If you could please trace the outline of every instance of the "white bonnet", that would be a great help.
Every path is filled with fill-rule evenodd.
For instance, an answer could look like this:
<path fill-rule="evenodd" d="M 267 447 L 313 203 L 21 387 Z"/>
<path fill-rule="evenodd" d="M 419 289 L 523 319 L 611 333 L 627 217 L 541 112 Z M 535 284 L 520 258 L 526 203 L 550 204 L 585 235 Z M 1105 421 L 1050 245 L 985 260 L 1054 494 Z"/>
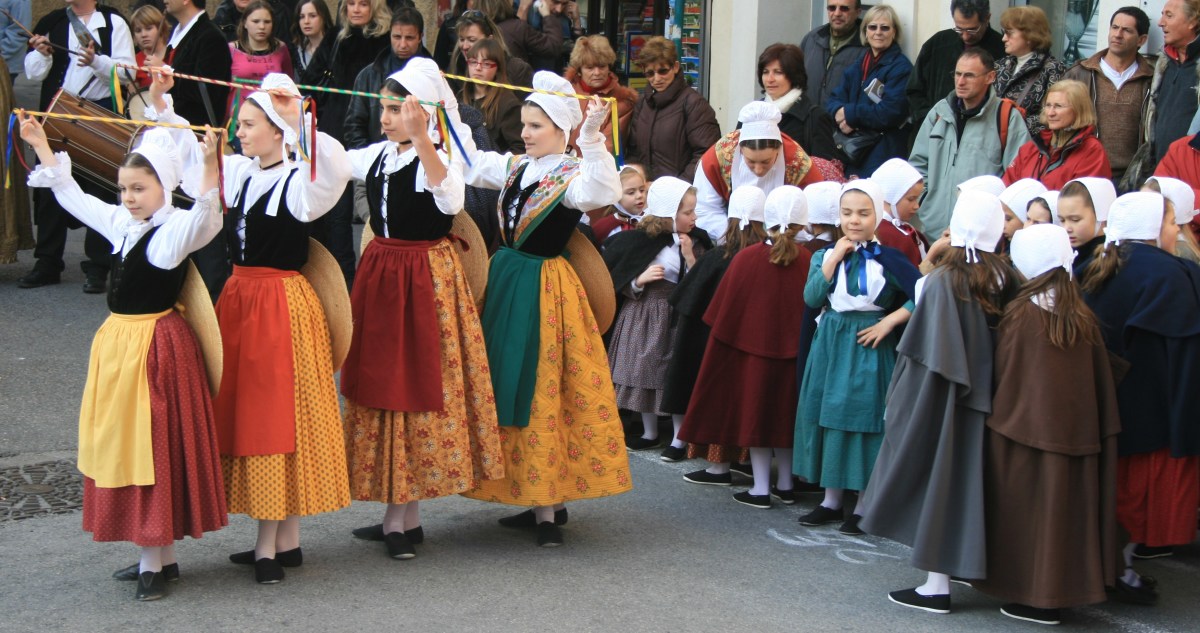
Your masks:
<path fill-rule="evenodd" d="M 782 114 L 776 105 L 762 101 L 751 101 L 740 110 L 738 120 L 742 125 L 739 140 L 744 141 L 762 139 L 782 141 L 779 125 L 782 118 Z"/>
<path fill-rule="evenodd" d="M 728 217 L 741 220 L 739 228 L 744 228 L 752 221 L 764 222 L 765 218 L 764 211 L 767 198 L 760 188 L 747 185 L 736 188 L 731 194 L 728 207 Z"/>
<path fill-rule="evenodd" d="M 822 181 L 809 185 L 804 191 L 808 201 L 809 215 L 809 223 L 836 226 L 840 225 L 840 197 L 842 190 L 842 184 L 830 181 Z"/>
<path fill-rule="evenodd" d="M 870 178 L 880 186 L 886 202 L 895 207 L 908 191 L 923 178 L 918 170 L 905 160 L 898 158 L 893 158 L 886 161 L 876 169 Z"/>
<path fill-rule="evenodd" d="M 569 134 L 573 130 L 582 124 L 583 116 L 578 100 L 573 97 L 566 97 L 541 93 L 532 93 L 526 100 L 536 103 L 547 115 L 558 128 Z M 572 94 L 576 91 L 570 82 L 556 74 L 548 71 L 538 71 L 533 78 L 533 89 Z"/>
<path fill-rule="evenodd" d="M 1027 210 L 1029 202 L 1033 199 L 1045 193 L 1048 189 L 1040 181 L 1029 178 L 1023 178 L 1010 185 L 1000 194 L 999 199 L 1024 223 L 1027 219 Z"/>
<path fill-rule="evenodd" d="M 765 227 L 769 229 L 777 226 L 785 228 L 789 225 L 806 225 L 808 221 L 808 210 L 807 199 L 804 193 L 800 188 L 788 185 L 775 188 L 767 197 L 765 205 Z"/>
<path fill-rule="evenodd" d="M 999 198 L 982 190 L 967 189 L 962 192 L 955 204 L 950 223 L 951 246 L 966 248 L 968 262 L 978 261 L 978 250 L 994 252 L 1003 235 L 1004 215 Z"/>
<path fill-rule="evenodd" d="M 1069 236 L 1064 228 L 1050 224 L 1041 224 L 1019 230 L 1014 234 L 1010 246 L 1010 255 L 1014 265 L 1026 278 L 1031 280 L 1053 269 L 1061 267 L 1071 274 L 1073 263 L 1077 255 L 1071 246 Z"/>

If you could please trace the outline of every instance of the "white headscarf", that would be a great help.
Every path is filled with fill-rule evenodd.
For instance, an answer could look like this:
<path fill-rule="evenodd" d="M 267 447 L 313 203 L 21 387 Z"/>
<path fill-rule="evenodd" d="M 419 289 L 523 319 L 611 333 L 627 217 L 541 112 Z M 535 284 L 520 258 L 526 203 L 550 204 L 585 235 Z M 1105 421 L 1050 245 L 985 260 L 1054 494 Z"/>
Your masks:
<path fill-rule="evenodd" d="M 828 181 L 822 181 L 810 185 L 804 190 L 808 203 L 810 224 L 816 224 L 836 226 L 840 225 L 840 198 L 842 187 L 839 183 Z"/>
<path fill-rule="evenodd" d="M 396 81 L 408 91 L 412 97 L 420 101 L 437 101 L 441 94 L 440 85 L 444 83 L 440 69 L 433 60 L 421 57 L 416 57 L 410 59 L 402 69 L 389 75 L 388 79 Z M 436 144 L 442 140 L 438 130 L 437 107 L 425 104 L 421 104 L 423 109 L 430 115 L 427 132 L 431 139 Z"/>
<path fill-rule="evenodd" d="M 1015 233 L 1010 244 L 1010 254 L 1014 265 L 1026 278 L 1031 280 L 1051 270 L 1060 267 L 1073 274 L 1073 263 L 1077 254 L 1072 248 L 1066 230 L 1052 224 L 1041 224 L 1022 229 Z"/>
<path fill-rule="evenodd" d="M 271 122 L 282 131 L 285 152 L 284 160 L 286 161 L 287 149 L 294 147 L 298 144 L 298 135 L 295 126 L 304 124 L 300 121 L 288 122 L 275 110 L 271 96 L 267 91 L 273 89 L 280 88 L 298 97 L 300 93 L 293 80 L 285 74 L 279 73 L 269 73 L 263 80 L 258 90 L 251 94 L 247 98 L 254 101 L 264 111 Z"/>
<path fill-rule="evenodd" d="M 1027 210 L 1029 202 L 1034 198 L 1039 197 L 1048 190 L 1042 182 L 1029 178 L 1025 178 L 1017 181 L 1006 188 L 999 197 L 1002 203 L 1008 207 L 1022 222 L 1027 221 Z"/>
<path fill-rule="evenodd" d="M 557 128 L 569 134 L 583 123 L 583 115 L 578 100 L 573 97 L 565 97 L 540 93 L 532 93 L 526 100 L 537 104 L 547 115 Z M 540 90 L 573 94 L 575 90 L 569 81 L 551 72 L 545 71 L 538 71 L 533 78 L 533 88 Z"/>
<path fill-rule="evenodd" d="M 972 178 L 959 184 L 958 187 L 960 193 L 969 190 L 982 190 L 994 196 L 999 197 L 1003 192 L 1005 188 L 1003 180 L 996 176 L 992 175 L 984 175 Z"/>
<path fill-rule="evenodd" d="M 744 186 L 736 189 L 732 192 L 728 207 L 728 217 L 740 220 L 739 229 L 745 229 L 751 221 L 765 222 L 764 210 L 767 198 L 760 188 L 749 186 Z"/>
<path fill-rule="evenodd" d="M 772 191 L 766 198 L 764 216 L 765 214 L 765 228 L 781 227 L 785 229 L 790 225 L 806 225 L 808 221 L 808 210 L 807 199 L 804 193 L 800 188 L 789 185 L 784 185 Z"/>
<path fill-rule="evenodd" d="M 647 193 L 647 205 L 643 215 L 672 219 L 673 231 L 675 227 L 674 220 L 683 199 L 692 188 L 691 184 L 674 177 L 661 177 L 652 183 Z"/>
<path fill-rule="evenodd" d="M 853 191 L 858 191 L 864 193 L 872 200 L 876 216 L 876 229 L 881 224 L 884 218 L 884 210 L 883 205 L 884 199 L 884 195 L 879 185 L 870 179 L 858 179 L 846 183 L 842 186 L 839 198 L 839 216 L 840 214 L 840 200 L 847 193 Z"/>
<path fill-rule="evenodd" d="M 742 125 L 739 137 L 739 142 L 735 150 L 731 170 L 731 186 L 735 189 L 742 186 L 757 186 L 765 192 L 770 191 L 785 184 L 786 166 L 780 147 L 778 158 L 764 176 L 757 176 L 746 163 L 742 154 L 742 143 L 751 140 L 771 140 L 782 141 L 778 126 L 782 116 L 776 105 L 760 101 L 755 101 L 743 106 L 739 113 L 739 121 Z"/>
<path fill-rule="evenodd" d="M 1089 177 L 1075 179 L 1067 183 L 1078 182 L 1086 188 L 1090 197 L 1097 221 L 1097 232 L 1101 228 L 1101 224 L 1108 220 L 1110 208 L 1117 197 L 1116 190 L 1111 180 L 1105 178 Z"/>
<path fill-rule="evenodd" d="M 1114 201 L 1108 215 L 1108 223 L 1105 236 L 1105 244 L 1119 245 L 1123 240 L 1157 240 L 1160 236 L 1163 219 L 1165 199 L 1160 193 L 1140 192 L 1125 193 Z"/>
<path fill-rule="evenodd" d="M 173 191 L 178 188 L 181 182 L 182 161 L 177 147 L 168 129 L 157 127 L 144 132 L 138 145 L 133 151 L 146 159 L 152 166 L 158 178 L 164 189 L 168 204 Z"/>
<path fill-rule="evenodd" d="M 1061 221 L 1058 215 L 1058 200 L 1060 192 L 1058 191 L 1047 191 L 1035 197 L 1044 200 L 1050 212 L 1051 222 L 1056 225 L 1061 225 Z"/>
<path fill-rule="evenodd" d="M 968 263 L 979 262 L 978 251 L 994 252 L 1003 235 L 1004 213 L 998 197 L 984 191 L 969 189 L 962 192 L 955 204 L 950 223 L 951 246 L 962 247 L 966 250 Z"/>
<path fill-rule="evenodd" d="M 919 171 L 905 160 L 898 158 L 893 158 L 886 161 L 869 177 L 880 186 L 884 196 L 884 200 L 894 208 L 910 189 L 923 179 Z"/>
<path fill-rule="evenodd" d="M 1175 222 L 1180 225 L 1187 224 L 1196 216 L 1195 201 L 1195 192 L 1190 185 L 1181 180 L 1175 178 L 1155 176 L 1148 179 L 1157 182 L 1163 196 L 1172 203 L 1175 215 Z"/>

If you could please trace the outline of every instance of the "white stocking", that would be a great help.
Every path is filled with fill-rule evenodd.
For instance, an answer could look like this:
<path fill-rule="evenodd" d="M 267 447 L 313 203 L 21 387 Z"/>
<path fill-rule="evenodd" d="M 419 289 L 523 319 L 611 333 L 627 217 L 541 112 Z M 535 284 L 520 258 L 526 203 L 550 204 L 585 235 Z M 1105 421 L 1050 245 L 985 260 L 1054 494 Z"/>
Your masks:
<path fill-rule="evenodd" d="M 419 501 L 412 501 L 408 503 L 404 518 L 404 526 L 406 531 L 415 529 L 421 526 L 420 512 L 419 505 Z"/>
<path fill-rule="evenodd" d="M 753 447 L 748 449 L 750 454 L 750 459 L 753 476 L 753 484 L 749 492 L 752 495 L 767 495 L 770 491 L 772 448 Z"/>
<path fill-rule="evenodd" d="M 843 489 L 830 488 L 826 488 L 824 500 L 822 501 L 821 506 L 834 510 L 838 510 L 842 508 Z"/>
<path fill-rule="evenodd" d="M 687 443 L 679 439 L 679 434 L 684 422 L 684 415 L 680 414 L 672 414 L 673 432 L 673 438 L 671 443 L 671 447 L 678 448 L 685 448 Z"/>
<path fill-rule="evenodd" d="M 641 416 L 644 429 L 642 437 L 643 439 L 654 440 L 658 438 L 658 416 L 652 412 L 641 412 Z"/>
<path fill-rule="evenodd" d="M 554 506 L 538 506 L 534 508 L 535 519 L 538 524 L 546 522 L 554 522 Z"/>
<path fill-rule="evenodd" d="M 792 463 L 793 449 L 781 448 L 773 448 L 776 464 L 777 488 L 782 491 L 788 491 L 793 489 L 794 485 L 792 471 L 791 472 Z"/>
<path fill-rule="evenodd" d="M 1134 570 L 1132 566 L 1133 560 L 1133 554 L 1138 545 L 1137 543 L 1128 543 L 1122 551 L 1126 567 L 1121 578 L 1125 583 L 1133 587 L 1140 587 L 1142 583 L 1139 575 Z"/>
<path fill-rule="evenodd" d="M 139 563 L 139 573 L 148 572 L 161 572 L 162 568 L 162 547 L 143 547 L 141 550 L 141 555 Z"/>
<path fill-rule="evenodd" d="M 258 526 L 258 537 L 255 548 L 255 560 L 265 558 L 274 559 L 276 554 L 276 543 L 277 535 L 281 521 L 269 520 L 260 520 Z"/>
<path fill-rule="evenodd" d="M 711 463 L 709 467 L 705 471 L 711 474 L 718 475 L 728 474 L 730 471 L 730 462 L 724 462 L 722 463 Z"/>
<path fill-rule="evenodd" d="M 924 596 L 947 595 L 950 593 L 949 582 L 949 575 L 940 573 L 928 572 L 927 581 L 924 585 L 916 588 L 917 593 Z"/>
<path fill-rule="evenodd" d="M 403 504 L 388 504 L 385 513 L 382 523 L 383 527 L 383 533 L 388 534 L 398 532 L 403 532 L 405 529 L 405 519 L 407 511 L 408 503 Z"/>
<path fill-rule="evenodd" d="M 280 522 L 276 537 L 276 549 L 280 552 L 285 552 L 293 550 L 300 547 L 300 516 L 289 516 L 284 521 Z"/>
<path fill-rule="evenodd" d="M 161 561 L 164 566 L 177 563 L 175 544 L 173 542 L 172 544 L 161 548 L 162 551 L 161 556 Z"/>

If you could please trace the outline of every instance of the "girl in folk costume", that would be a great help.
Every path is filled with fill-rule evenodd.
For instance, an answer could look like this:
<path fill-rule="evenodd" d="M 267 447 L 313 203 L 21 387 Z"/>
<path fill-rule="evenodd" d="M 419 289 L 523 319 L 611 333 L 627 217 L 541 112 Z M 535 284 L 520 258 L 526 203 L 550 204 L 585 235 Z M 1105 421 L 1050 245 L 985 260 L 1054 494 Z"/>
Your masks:
<path fill-rule="evenodd" d="M 899 356 L 887 397 L 884 438 L 871 480 L 860 502 L 863 509 L 862 530 L 912 546 L 912 565 L 929 572 L 927 582 L 918 588 L 891 592 L 890 601 L 938 614 L 950 611 L 949 577 L 987 578 L 983 502 L 983 467 L 985 420 L 992 410 L 993 330 L 1017 287 L 1016 274 L 996 250 L 1002 241 L 1004 217 L 998 197 L 970 189 L 958 196 L 950 221 L 950 245 L 932 272 L 918 283 L 916 308 L 897 350 Z"/>
<path fill-rule="evenodd" d="M 1200 503 L 1200 434 L 1196 434 L 1196 413 L 1192 402 L 1193 388 L 1200 380 L 1200 324 L 1195 317 L 1200 310 L 1200 267 L 1167 253 L 1159 246 L 1176 239 L 1173 213 L 1159 193 L 1139 192 L 1122 195 L 1112 206 L 1103 249 L 1084 270 L 1080 278 L 1087 302 L 1099 319 L 1108 351 L 1130 363 L 1129 371 L 1116 389 L 1122 429 L 1118 437 L 1117 517 L 1131 540 L 1124 550 L 1126 566 L 1131 565 L 1133 552 L 1140 544 L 1154 549 L 1193 542 L 1197 507 Z M 1127 567 L 1123 576 L 1116 581 L 1116 599 L 1150 605 L 1158 598 L 1153 580 Z"/>
<path fill-rule="evenodd" d="M 1105 588 L 1117 575 L 1119 556 L 1115 505 L 1116 493 L 1117 434 L 1120 428 L 1112 371 L 1096 317 L 1083 302 L 1082 294 L 1072 279 L 1073 252 L 1064 228 L 1043 224 L 1016 232 L 1009 251 L 1017 270 L 1028 280 L 1007 307 L 996 334 L 993 410 L 987 421 L 983 470 L 987 577 L 971 584 L 976 589 L 1011 602 L 1000 609 L 1012 618 L 1057 625 L 1060 609 L 1105 601 Z"/>
<path fill-rule="evenodd" d="M 811 254 L 795 243 L 795 237 L 807 222 L 807 204 L 801 189 L 784 185 L 771 193 L 766 202 L 764 225 L 768 231 L 769 241 L 745 248 L 735 256 L 704 316 L 712 330 L 681 435 L 691 442 L 748 447 L 753 475 L 753 487 L 733 495 L 735 501 L 755 508 L 770 509 L 772 494 L 786 500 L 794 495 L 791 467 L 794 415 L 798 394 L 792 374 L 800 331 L 801 289 L 807 277 Z M 775 460 L 778 488 L 771 486 L 772 456 Z"/>
<path fill-rule="evenodd" d="M 1195 204 L 1195 191 L 1185 181 L 1163 176 L 1157 176 L 1147 179 L 1141 190 L 1150 191 L 1162 194 L 1171 208 L 1178 231 L 1178 238 L 1173 244 L 1166 240 L 1162 240 L 1162 248 L 1193 263 L 1200 263 L 1200 249 L 1190 229 L 1189 225 L 1196 215 Z M 1164 232 L 1170 229 L 1164 224 Z"/>
<path fill-rule="evenodd" d="M 647 197 L 647 209 L 636 231 L 623 232 L 612 237 L 604 244 L 604 257 L 616 289 L 623 299 L 608 347 L 608 355 L 619 408 L 640 413 L 643 429 L 641 437 L 628 438 L 625 445 L 633 451 L 658 447 L 658 414 L 665 410 L 662 403 L 665 383 L 665 371 L 671 356 L 671 343 L 674 337 L 673 318 L 668 299 L 687 271 L 696 265 L 696 257 L 712 246 L 705 232 L 695 229 L 695 190 L 689 183 L 673 177 L 661 177 L 652 185 Z M 662 454 L 667 461 L 677 461 L 685 456 L 685 445 L 677 436 L 683 419 L 681 415 L 675 421 L 671 445 Z"/>
<path fill-rule="evenodd" d="M 327 212 L 345 189 L 351 169 L 341 144 L 319 132 L 312 152 L 317 158 L 317 179 L 310 182 L 307 163 L 291 163 L 287 154 L 295 147 L 301 122 L 299 93 L 289 77 L 271 73 L 239 110 L 237 121 L 242 153 L 224 159 L 225 237 L 234 268 L 216 306 L 224 348 L 224 371 L 215 406 L 229 512 L 246 514 L 259 521 L 256 548 L 229 556 L 234 563 L 254 565 L 256 581 L 269 585 L 283 580 L 283 566 L 300 566 L 299 517 L 336 510 L 349 505 L 345 452 L 339 412 L 329 329 L 321 302 L 300 269 L 308 262 L 308 223 Z M 148 117 L 170 122 L 181 121 L 164 94 L 174 84 L 168 73 L 156 73 Z"/>
<path fill-rule="evenodd" d="M 347 151 L 354 179 L 366 181 L 373 241 L 365 248 L 351 298 L 355 326 L 341 379 L 351 490 L 354 499 L 387 503 L 382 525 L 355 531 L 357 536 L 383 541 L 391 559 L 414 558 L 414 544 L 423 541 L 418 501 L 467 492 L 484 480 L 503 476 L 494 400 L 480 321 L 462 265 L 449 238 L 454 216 L 463 209 L 464 183 L 460 164 L 435 147 L 442 141 L 436 127 L 436 109 L 417 102 L 435 100 L 444 81 L 434 61 L 416 57 L 384 82 L 380 125 L 387 139 L 363 149 Z"/>
<path fill-rule="evenodd" d="M 814 253 L 836 242 L 842 236 L 839 228 L 840 220 L 840 198 L 842 185 L 835 182 L 826 181 L 809 185 L 804 191 L 808 203 L 809 231 L 813 238 L 803 243 L 804 247 Z"/>
<path fill-rule="evenodd" d="M 685 425 L 688 405 L 691 399 L 712 330 L 704 317 L 734 257 L 744 249 L 767 240 L 767 233 L 763 227 L 766 197 L 758 187 L 744 186 L 736 189 L 730 197 L 728 222 L 722 245 L 704 254 L 675 290 L 670 299 L 677 321 L 671 356 L 668 363 L 663 406 L 669 413 L 683 417 Z M 743 452 L 740 446 L 713 444 L 689 444 L 687 457 L 703 457 L 710 462 L 708 468 L 683 475 L 686 481 L 697 484 L 726 486 L 732 484 L 731 465 Z M 745 471 L 753 472 L 748 465 Z"/>
<path fill-rule="evenodd" d="M 877 238 L 880 244 L 896 249 L 906 256 L 917 267 L 927 256 L 930 243 L 928 238 L 909 223 L 916 216 L 925 188 L 924 180 L 919 171 L 903 159 L 893 158 L 881 164 L 870 177 L 879 185 L 884 194 L 884 216 L 878 230 Z"/>
<path fill-rule="evenodd" d="M 1004 232 L 1006 241 L 1011 241 L 1015 233 L 1026 226 L 1028 219 L 1029 202 L 1045 194 L 1048 190 L 1043 184 L 1036 180 L 1030 179 L 1021 179 L 1008 186 L 999 196 L 1005 215 L 1005 223 Z"/>
<path fill-rule="evenodd" d="M 1077 279 L 1081 277 L 1082 271 L 1095 255 L 1102 251 L 1105 240 L 1105 226 L 1110 208 L 1116 198 L 1116 189 L 1109 179 L 1088 177 L 1072 180 L 1064 186 L 1058 197 L 1058 220 L 1069 235 L 1072 246 L 1079 254 L 1074 264 L 1074 273 Z"/>
<path fill-rule="evenodd" d="M 757 186 L 767 195 L 774 189 L 785 184 L 801 187 L 826 179 L 813 167 L 813 161 L 799 145 L 778 130 L 782 115 L 776 105 L 756 100 L 744 106 L 739 113 L 740 128 L 724 136 L 702 156 L 695 177 L 697 192 L 697 225 L 708 232 L 713 241 L 719 239 L 726 228 L 727 207 L 732 191 L 744 185 Z"/>
<path fill-rule="evenodd" d="M 795 428 L 794 474 L 826 488 L 824 501 L 811 512 L 799 518 L 802 525 L 815 526 L 842 520 L 841 532 L 858 535 L 859 511 L 843 516 L 842 497 L 844 490 L 864 490 L 883 439 L 884 402 L 895 362 L 898 336 L 894 330 L 910 318 L 914 285 L 921 274 L 901 252 L 874 241 L 878 225 L 883 221 L 883 192 L 872 180 L 859 180 L 845 184 L 840 197 L 840 228 L 844 235 L 834 245 L 814 253 L 804 293 L 805 304 L 822 311 L 803 376 Z"/>
<path fill-rule="evenodd" d="M 117 177 L 122 205 L 110 205 L 84 193 L 72 176 L 72 164 L 66 153 L 52 153 L 40 123 L 26 115 L 20 133 L 36 152 L 41 165 L 28 177 L 30 186 L 51 188 L 61 206 L 115 245 L 108 289 L 109 316 L 94 338 L 80 415 L 78 469 L 84 474 L 83 527 L 98 541 L 130 541 L 142 547 L 141 562 L 114 574 L 119 579 L 137 581 L 136 600 L 154 600 L 165 596 L 165 581 L 180 578 L 174 543 L 187 535 L 196 538 L 227 525 L 225 496 L 220 474 L 216 431 L 204 360 L 192 330 L 175 308 L 188 271 L 187 255 L 210 241 L 220 231 L 221 219 L 217 188 L 217 134 L 210 132 L 203 147 L 203 166 L 191 172 L 186 190 L 198 200 L 191 210 L 175 209 L 168 198 L 182 180 L 179 153 L 166 130 L 151 129 L 122 163 Z"/>
<path fill-rule="evenodd" d="M 585 121 L 575 98 L 533 93 L 522 110 L 526 156 L 476 153 L 467 180 L 470 185 L 500 190 L 502 247 L 492 258 L 483 321 L 505 460 L 506 478 L 487 481 L 466 497 L 533 507 L 528 511 L 500 520 L 503 526 L 536 527 L 539 546 L 554 546 L 562 544 L 560 525 L 568 520 L 564 502 L 624 493 L 632 487 L 613 387 L 599 330 L 577 273 L 563 255 L 583 213 L 618 201 L 621 181 L 599 130 L 607 114 L 607 106 L 594 98 Z M 549 72 L 538 72 L 533 80 L 536 89 L 570 93 L 570 83 Z M 580 159 L 565 155 L 568 134 L 580 124 Z M 576 237 L 571 250 L 587 247 Z"/>
<path fill-rule="evenodd" d="M 647 184 L 644 173 L 640 167 L 633 165 L 626 165 L 619 172 L 622 190 L 620 200 L 612 205 L 609 210 L 596 213 L 597 217 L 590 222 L 595 238 L 603 244 L 608 237 L 617 233 L 637 228 L 637 223 L 645 211 L 646 203 Z"/>

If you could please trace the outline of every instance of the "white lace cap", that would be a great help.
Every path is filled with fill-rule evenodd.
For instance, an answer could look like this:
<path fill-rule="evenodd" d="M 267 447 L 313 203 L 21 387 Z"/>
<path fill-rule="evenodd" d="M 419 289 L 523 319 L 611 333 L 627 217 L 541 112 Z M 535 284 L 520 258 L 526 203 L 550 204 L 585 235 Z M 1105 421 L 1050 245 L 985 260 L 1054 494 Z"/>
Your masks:
<path fill-rule="evenodd" d="M 172 192 L 179 186 L 181 181 L 182 163 L 179 151 L 168 130 L 160 127 L 150 129 L 143 134 L 138 145 L 133 151 L 146 159 L 152 166 L 165 191 L 167 204 L 170 203 Z"/>
<path fill-rule="evenodd" d="M 734 190 L 730 197 L 728 208 L 728 217 L 740 220 L 739 228 L 743 229 L 747 227 L 751 221 L 765 222 L 764 210 L 767 198 L 760 188 L 753 186 L 741 186 Z"/>
<path fill-rule="evenodd" d="M 877 183 L 870 179 L 857 179 L 846 183 L 842 185 L 839 197 L 839 216 L 840 214 L 840 200 L 847 193 L 853 191 L 858 191 L 864 193 L 872 200 L 876 217 L 876 229 L 881 224 L 884 218 L 884 195 L 881 188 Z"/>
<path fill-rule="evenodd" d="M 1108 216 L 1108 223 L 1105 235 L 1105 244 L 1119 245 L 1123 240 L 1157 240 L 1161 232 L 1165 206 L 1165 197 L 1158 193 L 1141 191 L 1127 193 L 1117 198 L 1112 204 Z"/>
<path fill-rule="evenodd" d="M 280 88 L 298 97 L 300 93 L 293 80 L 287 75 L 280 73 L 271 73 L 265 76 L 259 89 L 247 97 L 261 107 L 271 122 L 282 131 L 284 147 L 294 147 L 298 142 L 298 136 L 294 125 L 300 125 L 299 121 L 289 123 L 275 110 L 271 96 L 267 91 L 273 89 Z"/>
<path fill-rule="evenodd" d="M 993 175 L 984 175 L 969 179 L 959 184 L 958 187 L 960 193 L 969 190 L 979 190 L 987 192 L 994 196 L 998 197 L 1003 193 L 1005 186 L 1002 179 Z"/>
<path fill-rule="evenodd" d="M 1019 230 L 1014 234 L 1010 246 L 1010 254 L 1014 265 L 1027 279 L 1031 280 L 1051 270 L 1060 267 L 1067 271 L 1069 275 L 1073 273 L 1073 263 L 1077 254 L 1071 246 L 1068 234 L 1062 227 L 1051 224 L 1040 224 Z"/>
<path fill-rule="evenodd" d="M 840 225 L 840 198 L 842 187 L 839 183 L 828 181 L 823 181 L 809 185 L 804 191 L 808 202 L 810 224 L 818 224 L 836 226 Z"/>
<path fill-rule="evenodd" d="M 1027 210 L 1029 202 L 1034 198 L 1044 194 L 1048 189 L 1038 180 L 1026 178 L 1015 182 L 1004 190 L 999 197 L 1002 203 L 1008 207 L 1023 223 L 1027 220 Z"/>
<path fill-rule="evenodd" d="M 420 101 L 438 101 L 441 95 L 440 84 L 445 83 L 440 69 L 433 60 L 422 57 L 414 57 L 409 60 L 404 68 L 389 75 L 388 79 L 394 80 L 406 89 L 412 97 Z M 427 126 L 427 133 L 436 145 L 441 139 L 438 130 L 437 107 L 425 104 L 420 105 L 430 116 Z"/>
<path fill-rule="evenodd" d="M 1003 235 L 1004 215 L 999 198 L 985 191 L 969 189 L 962 192 L 955 204 L 950 221 L 950 246 L 962 247 L 966 250 L 968 263 L 979 262 L 978 251 L 994 252 Z"/>
<path fill-rule="evenodd" d="M 1099 224 L 1108 221 L 1110 209 L 1117 197 L 1117 192 L 1111 180 L 1105 178 L 1091 177 L 1076 178 L 1066 184 L 1077 182 L 1083 185 L 1088 191 L 1097 220 L 1097 227 L 1099 230 Z"/>
<path fill-rule="evenodd" d="M 564 97 L 540 93 L 533 93 L 525 100 L 533 102 L 540 106 L 555 125 L 568 134 L 583 123 L 583 115 L 578 100 L 573 97 Z M 541 90 L 573 94 L 575 90 L 569 81 L 549 71 L 538 71 L 533 78 L 533 88 Z"/>
<path fill-rule="evenodd" d="M 782 114 L 776 105 L 762 101 L 754 101 L 745 105 L 739 112 L 738 120 L 742 125 L 739 140 L 743 141 L 763 139 L 781 141 L 782 139 L 779 124 L 782 118 Z"/>
<path fill-rule="evenodd" d="M 647 204 L 644 215 L 674 219 L 681 203 L 686 194 L 692 189 L 692 185 L 683 180 L 673 177 L 661 177 L 652 183 L 647 193 Z"/>
<path fill-rule="evenodd" d="M 880 187 L 884 195 L 884 199 L 894 208 L 904 196 L 914 185 L 923 180 L 919 171 L 905 160 L 898 158 L 893 158 L 886 161 L 871 175 L 870 179 L 876 182 Z"/>
<path fill-rule="evenodd" d="M 1060 192 L 1051 190 L 1034 197 L 1044 200 L 1049 209 L 1052 223 L 1056 225 L 1062 225 L 1058 215 L 1058 201 Z"/>
<path fill-rule="evenodd" d="M 1181 225 L 1189 223 L 1196 215 L 1195 202 L 1195 192 L 1190 185 L 1183 181 L 1175 178 L 1155 176 L 1148 179 L 1157 182 L 1163 196 L 1172 203 L 1175 215 L 1175 222 Z"/>
<path fill-rule="evenodd" d="M 806 196 L 800 188 L 790 185 L 786 185 L 773 190 L 766 198 L 764 215 L 766 228 L 782 227 L 786 229 L 787 225 L 806 225 L 808 221 L 808 205 Z"/>

